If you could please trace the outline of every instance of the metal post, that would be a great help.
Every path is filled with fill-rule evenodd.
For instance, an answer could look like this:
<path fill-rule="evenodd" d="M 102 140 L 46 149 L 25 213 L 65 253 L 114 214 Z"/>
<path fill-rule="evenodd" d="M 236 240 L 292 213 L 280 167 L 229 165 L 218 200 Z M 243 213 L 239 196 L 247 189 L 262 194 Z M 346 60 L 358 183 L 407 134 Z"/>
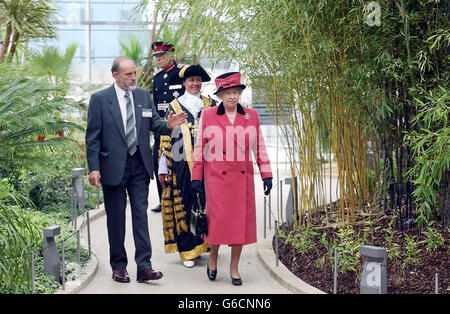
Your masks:
<path fill-rule="evenodd" d="M 277 167 L 276 172 L 277 170 L 276 178 L 278 182 L 279 178 L 279 129 L 278 122 L 279 124 L 278 114 L 278 110 L 276 110 L 277 114 L 277 119 L 275 127 L 276 127 L 276 140 L 277 138 L 276 145 L 276 161 Z M 278 211 L 277 209 L 277 217 L 278 219 L 280 218 L 279 214 L 281 210 L 282 212 L 282 208 L 281 205 Z M 278 198 L 279 197 L 278 190 L 279 189 L 282 187 L 278 186 L 277 189 L 277 198 Z M 277 204 L 279 203 L 277 199 L 277 203 Z"/>
<path fill-rule="evenodd" d="M 337 280 L 338 262 L 338 252 L 337 247 L 334 251 L 334 281 L 333 294 L 337 294 Z"/>
<path fill-rule="evenodd" d="M 70 188 L 71 202 L 71 215 L 72 219 L 71 224 L 74 229 L 75 227 L 75 221 L 74 216 L 75 218 L 75 212 L 74 207 L 75 209 L 75 204 L 74 189 L 72 188 Z"/>
<path fill-rule="evenodd" d="M 283 187 L 282 182 L 284 181 L 280 180 L 280 211 L 281 219 L 282 223 L 284 221 L 283 218 L 283 198 L 282 189 Z"/>
<path fill-rule="evenodd" d="M 271 207 L 271 195 L 269 192 L 269 216 L 268 214 L 269 220 L 269 230 L 271 230 L 271 216 L 272 212 Z"/>
<path fill-rule="evenodd" d="M 266 207 L 267 207 L 266 200 L 266 196 L 264 196 L 264 239 L 266 239 L 266 210 L 267 212 Z"/>
<path fill-rule="evenodd" d="M 276 261 L 276 265 L 278 268 L 279 264 L 279 253 L 278 236 L 278 231 L 277 220 L 274 221 L 275 225 L 275 245 Z"/>
<path fill-rule="evenodd" d="M 87 55 L 88 75 L 88 83 L 90 84 L 92 83 L 91 79 L 92 75 L 91 51 L 91 28 L 92 28 L 90 11 L 91 9 L 91 4 L 90 0 L 86 0 L 86 12 L 87 32 L 87 52 L 86 50 Z"/>
<path fill-rule="evenodd" d="M 293 199 L 294 204 L 293 209 L 297 217 L 297 221 L 300 223 L 302 218 L 298 217 L 299 213 L 299 203 L 298 188 L 298 184 L 297 177 L 294 177 L 293 191 L 294 194 Z"/>
<path fill-rule="evenodd" d="M 62 285 L 62 289 L 65 290 L 65 240 L 62 240 L 61 244 L 62 256 L 62 274 L 61 279 Z"/>
<path fill-rule="evenodd" d="M 88 245 L 89 254 L 88 252 L 89 255 L 89 259 L 91 256 L 91 247 L 90 230 L 90 220 L 89 211 L 86 212 L 87 228 Z"/>
<path fill-rule="evenodd" d="M 72 225 L 74 229 L 77 229 L 77 223 L 76 219 L 77 215 L 77 194 L 76 190 L 73 185 L 71 190 L 72 204 Z"/>
<path fill-rule="evenodd" d="M 75 213 L 75 217 L 73 217 L 74 223 L 74 228 L 77 229 L 77 224 L 76 220 L 77 220 L 78 213 L 77 206 L 80 210 L 82 215 L 84 215 L 85 211 L 85 203 L 84 184 L 83 180 L 82 175 L 84 175 L 85 169 L 83 168 L 76 168 L 72 169 L 72 186 L 74 203 Z"/>
<path fill-rule="evenodd" d="M 77 255 L 78 271 L 78 276 L 81 276 L 81 265 L 80 248 L 80 232 L 78 229 L 76 233 L 77 239 Z"/>
<path fill-rule="evenodd" d="M 35 260 L 34 251 L 32 251 L 31 254 L 31 294 L 34 294 L 35 292 Z"/>
<path fill-rule="evenodd" d="M 97 209 L 99 209 L 100 203 L 100 189 L 101 188 L 97 187 Z"/>
<path fill-rule="evenodd" d="M 435 273 L 435 294 L 439 294 L 439 278 L 438 280 L 439 276 L 438 273 Z"/>

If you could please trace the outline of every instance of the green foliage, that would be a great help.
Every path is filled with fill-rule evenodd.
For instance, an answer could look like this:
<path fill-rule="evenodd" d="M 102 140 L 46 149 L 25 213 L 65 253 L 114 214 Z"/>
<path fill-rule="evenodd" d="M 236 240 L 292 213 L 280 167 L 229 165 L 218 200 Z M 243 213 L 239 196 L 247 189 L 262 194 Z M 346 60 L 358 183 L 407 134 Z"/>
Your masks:
<path fill-rule="evenodd" d="M 448 126 L 450 114 L 450 96 L 447 88 L 439 86 L 435 91 L 431 91 L 425 96 L 426 102 L 416 99 L 418 106 L 418 113 L 413 120 L 418 127 L 417 131 L 413 132 L 405 137 L 411 147 L 413 155 L 416 164 L 410 169 L 409 174 L 415 186 L 413 194 L 415 199 L 418 226 L 422 230 L 430 221 L 446 220 L 447 213 L 446 202 L 449 196 L 450 166 L 450 129 Z"/>
<path fill-rule="evenodd" d="M 427 236 L 426 243 L 426 252 L 430 252 L 439 248 L 443 246 L 445 242 L 443 236 L 433 228 L 433 224 L 429 224 L 426 231 L 422 232 Z"/>
<path fill-rule="evenodd" d="M 6 62 L 11 62 L 17 51 L 18 45 L 22 42 L 28 41 L 31 38 L 50 38 L 55 37 L 54 27 L 50 20 L 54 17 L 55 10 L 51 5 L 51 1 L 45 0 L 4 0 L 0 2 L 0 28 L 1 38 L 3 42 L 2 48 L 0 54 L 0 61 L 4 60 L 7 55 Z"/>
<path fill-rule="evenodd" d="M 141 44 L 139 40 L 133 37 L 131 37 L 130 39 L 129 37 L 129 42 L 128 46 L 125 42 L 121 41 L 120 40 L 120 44 L 122 49 L 122 53 L 132 59 L 136 65 L 137 67 L 144 65 L 146 60 L 145 51 L 144 47 Z"/>
<path fill-rule="evenodd" d="M 31 69 L 36 77 L 48 77 L 50 83 L 56 84 L 67 79 L 72 61 L 78 47 L 77 43 L 73 43 L 66 48 L 65 52 L 61 52 L 57 47 L 44 46 L 41 51 L 33 53 L 29 62 Z"/>
<path fill-rule="evenodd" d="M 337 249 L 338 251 L 338 267 L 339 271 L 343 272 L 348 271 L 357 271 L 358 267 L 361 263 L 359 248 L 362 245 L 360 240 L 351 226 L 345 226 L 339 228 L 337 232 L 337 237 L 334 241 L 329 251 L 329 258 L 333 266 L 334 263 L 334 250 Z"/>
<path fill-rule="evenodd" d="M 391 260 L 396 260 L 400 258 L 401 256 L 400 247 L 398 244 L 394 243 L 394 236 L 396 232 L 392 227 L 392 226 L 394 222 L 397 217 L 393 216 L 388 224 L 388 227 L 384 229 L 385 233 L 386 248 L 388 257 Z"/>
<path fill-rule="evenodd" d="M 284 240 L 286 244 L 289 244 L 296 248 L 299 252 L 303 254 L 307 253 L 312 250 L 315 250 L 314 237 L 318 236 L 318 233 L 314 231 L 309 226 L 303 228 L 299 228 L 290 232 L 286 235 L 281 233 L 281 236 Z"/>
<path fill-rule="evenodd" d="M 4 169 L 0 173 L 0 177 L 5 177 L 4 181 L 10 185 L 12 191 L 16 191 L 28 198 L 34 208 L 44 213 L 49 213 L 63 219 L 68 223 L 71 219 L 71 200 L 70 189 L 72 185 L 72 178 L 71 173 L 73 168 L 83 168 L 88 169 L 85 159 L 70 150 L 64 151 L 56 151 L 48 153 L 44 158 L 37 152 L 30 152 L 30 158 L 42 159 L 36 164 L 30 164 L 12 165 L 12 168 Z M 86 210 L 94 209 L 97 205 L 97 189 L 89 184 L 87 177 L 84 178 L 85 186 Z M 82 214 L 79 211 L 78 215 Z"/>
<path fill-rule="evenodd" d="M 36 293 L 53 293 L 60 285 L 49 276 L 43 272 L 42 241 L 42 233 L 44 228 L 51 225 L 59 225 L 62 233 L 55 238 L 61 257 L 60 241 L 66 239 L 66 265 L 72 265 L 77 261 L 76 249 L 77 243 L 74 231 L 70 229 L 66 221 L 50 213 L 44 214 L 33 209 L 31 202 L 25 198 L 11 192 L 10 188 L 4 179 L 0 185 L 0 293 L 31 293 L 31 251 L 35 251 Z M 74 278 L 77 269 L 72 266 L 67 269 L 66 275 L 69 280 Z M 88 261 L 88 252 L 82 248 L 81 253 L 82 266 Z"/>
<path fill-rule="evenodd" d="M 369 209 L 366 213 L 366 211 L 362 211 L 361 214 L 364 218 L 363 222 L 364 226 L 363 230 L 364 234 L 365 241 L 369 241 L 368 235 L 370 234 L 372 240 L 374 236 L 374 234 L 377 230 L 381 229 L 381 226 L 374 227 L 375 220 L 374 222 L 373 217 L 374 215 L 372 209 L 370 208 L 370 204 L 368 204 Z"/>
<path fill-rule="evenodd" d="M 66 95 L 68 87 L 64 81 L 67 76 L 68 64 L 72 58 L 76 48 L 75 46 L 66 50 L 64 66 L 61 62 L 59 71 L 55 66 L 56 62 L 52 63 L 51 76 L 59 78 L 57 86 L 47 79 L 35 78 L 28 74 L 36 75 L 35 69 L 0 65 L 0 244 L 0 293 L 30 293 L 31 285 L 31 251 L 35 251 L 36 265 L 36 292 L 41 293 L 52 293 L 59 285 L 49 276 L 43 273 L 42 244 L 42 230 L 49 225 L 59 225 L 62 229 L 61 235 L 56 238 L 58 245 L 62 239 L 66 239 L 66 262 L 68 266 L 76 262 L 76 238 L 73 230 L 69 230 L 68 223 L 70 216 L 70 195 L 68 190 L 71 185 L 70 171 L 75 167 L 86 167 L 84 159 L 80 161 L 79 154 L 81 147 L 76 139 L 84 130 L 81 126 L 67 121 L 64 117 L 79 109 L 79 103 L 69 99 Z M 76 270 L 72 267 L 68 267 L 67 276 L 73 278 Z M 88 253 L 83 249 L 81 255 L 83 264 L 88 258 Z M 47 50 L 43 55 L 50 56 Z M 93 208 L 87 203 L 87 209 Z"/>
<path fill-rule="evenodd" d="M 329 242 L 328 241 L 326 237 L 327 237 L 327 233 L 325 232 L 323 232 L 319 241 L 321 244 L 327 247 L 328 247 Z"/>
<path fill-rule="evenodd" d="M 83 131 L 83 128 L 62 118 L 60 113 L 76 108 L 76 103 L 66 98 L 64 89 L 53 86 L 43 80 L 15 76 L 6 78 L 0 77 L 0 144 L 2 148 L 0 152 L 0 167 L 5 168 L 5 164 L 15 164 L 38 163 L 43 153 L 70 148 L 75 151 L 80 148 L 77 142 L 64 134 L 76 131 Z M 40 152 L 41 155 L 30 156 L 32 151 Z"/>
<path fill-rule="evenodd" d="M 219 38 L 221 36 L 220 27 L 222 23 L 220 19 L 225 14 L 227 10 L 235 6 L 235 1 L 231 2 L 212 0 L 193 1 L 191 0 L 159 0 L 155 1 L 141 0 L 135 8 L 137 15 L 144 17 L 149 24 L 153 26 L 152 30 L 150 43 L 157 41 L 163 41 L 172 43 L 175 47 L 174 57 L 177 62 L 187 64 L 199 64 L 201 56 L 210 57 L 213 55 L 204 53 L 215 45 L 215 37 Z M 141 65 L 145 64 L 142 72 L 138 74 L 138 85 L 150 89 L 151 87 L 153 74 L 158 68 L 152 57 L 152 50 L 149 46 L 147 58 L 145 62 L 140 62 Z M 215 57 L 211 59 L 218 61 Z"/>
<path fill-rule="evenodd" d="M 30 263 L 27 262 L 29 258 L 27 253 L 38 246 L 40 236 L 38 227 L 28 219 L 22 206 L 28 203 L 25 198 L 12 194 L 3 180 L 0 184 L 0 293 L 23 293 L 23 288 L 29 286 L 30 278 Z"/>
<path fill-rule="evenodd" d="M 403 269 L 410 265 L 416 265 L 420 264 L 421 260 L 420 259 L 420 255 L 419 253 L 423 250 L 418 248 L 418 244 L 415 240 L 416 237 L 405 234 L 405 237 L 407 244 L 405 248 L 406 250 L 404 258 L 402 265 Z"/>
<path fill-rule="evenodd" d="M 317 173 L 317 162 L 307 156 L 321 156 L 316 148 L 331 149 L 341 170 L 342 205 L 349 199 L 350 211 L 372 199 L 386 198 L 386 210 L 399 217 L 397 228 L 403 228 L 402 223 L 409 218 L 416 218 L 420 229 L 429 221 L 443 219 L 443 211 L 449 211 L 448 205 L 449 185 L 448 110 L 449 60 L 448 49 L 450 38 L 446 1 L 384 0 L 377 1 L 381 10 L 381 26 L 371 26 L 366 23 L 369 13 L 365 1 L 324 0 L 312 1 L 290 0 L 230 1 L 208 0 L 192 1 L 156 1 L 155 11 L 160 13 L 158 21 L 168 21 L 178 10 L 181 30 L 172 30 L 168 24 L 156 38 L 179 39 L 175 43 L 179 52 L 184 50 L 184 37 L 173 35 L 177 31 L 189 33 L 189 43 L 200 42 L 206 43 L 202 52 L 215 60 L 235 60 L 257 96 L 283 129 L 292 162 L 293 176 L 305 177 L 308 173 Z M 373 170 L 367 162 L 367 141 L 373 142 L 375 149 Z M 312 211 L 320 201 L 312 200 L 299 207 Z M 354 223 L 352 216 L 340 214 L 339 220 Z M 143 0 L 140 8 L 145 10 L 149 1 Z M 188 25 L 190 17 L 195 17 L 192 26 Z M 311 176 L 310 181 L 316 180 L 317 176 Z"/>

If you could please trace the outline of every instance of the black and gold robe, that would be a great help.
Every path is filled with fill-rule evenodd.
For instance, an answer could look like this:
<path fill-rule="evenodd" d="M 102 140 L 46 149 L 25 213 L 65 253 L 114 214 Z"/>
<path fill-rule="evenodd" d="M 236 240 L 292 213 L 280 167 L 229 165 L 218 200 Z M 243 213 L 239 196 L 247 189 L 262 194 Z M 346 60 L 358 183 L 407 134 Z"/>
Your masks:
<path fill-rule="evenodd" d="M 165 250 L 166 253 L 173 253 L 178 251 L 183 261 L 191 260 L 209 250 L 209 246 L 200 236 L 196 236 L 190 232 L 190 214 L 193 201 L 191 186 L 191 176 L 193 157 L 194 138 L 196 137 L 197 128 L 194 116 L 175 99 L 170 104 L 167 112 L 167 116 L 172 110 L 175 114 L 181 111 L 186 112 L 188 116 L 187 120 L 180 127 L 173 130 L 171 136 L 161 136 L 160 150 L 158 151 L 159 160 L 163 153 L 166 157 L 168 172 L 167 184 L 163 189 L 161 202 Z M 211 107 L 214 103 L 213 99 L 201 96 L 205 108 Z"/>

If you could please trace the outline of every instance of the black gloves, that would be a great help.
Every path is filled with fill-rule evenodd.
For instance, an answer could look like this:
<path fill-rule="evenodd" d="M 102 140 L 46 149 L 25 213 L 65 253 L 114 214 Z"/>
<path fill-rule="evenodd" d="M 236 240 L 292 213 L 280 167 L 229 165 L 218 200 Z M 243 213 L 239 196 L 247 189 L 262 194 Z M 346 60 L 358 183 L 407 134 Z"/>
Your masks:
<path fill-rule="evenodd" d="M 203 189 L 202 182 L 198 180 L 193 180 L 191 183 L 192 192 L 194 199 L 199 199 L 199 200 L 204 207 L 205 205 L 205 197 Z"/>
<path fill-rule="evenodd" d="M 202 182 L 198 180 L 193 180 L 191 183 L 191 184 L 192 191 L 195 195 L 196 193 L 203 194 L 203 191 Z"/>
<path fill-rule="evenodd" d="M 267 196 L 270 192 L 272 188 L 272 178 L 265 178 L 267 179 L 263 179 L 263 184 L 264 194 Z"/>
<path fill-rule="evenodd" d="M 193 180 L 191 184 L 192 191 L 194 194 L 199 193 L 200 195 L 204 195 L 204 193 L 201 181 L 197 180 Z M 263 180 L 263 184 L 264 194 L 267 195 L 269 194 L 272 188 L 272 178 L 267 178 Z"/>

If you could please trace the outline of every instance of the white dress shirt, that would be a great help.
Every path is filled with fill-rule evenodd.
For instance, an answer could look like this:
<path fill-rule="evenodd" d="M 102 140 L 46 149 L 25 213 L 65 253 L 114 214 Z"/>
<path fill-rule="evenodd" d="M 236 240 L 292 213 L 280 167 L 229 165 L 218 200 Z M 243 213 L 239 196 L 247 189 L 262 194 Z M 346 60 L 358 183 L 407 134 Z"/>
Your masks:
<path fill-rule="evenodd" d="M 198 123 L 199 118 L 198 115 L 200 111 L 204 108 L 204 103 L 201 97 L 200 93 L 196 94 L 191 94 L 186 90 L 184 94 L 178 98 L 179 103 L 185 107 L 193 116 L 195 120 L 195 123 Z"/>
<path fill-rule="evenodd" d="M 116 84 L 118 83 L 114 83 L 114 85 L 121 113 L 125 132 L 126 134 L 126 129 L 127 111 L 126 104 L 127 102 L 125 97 L 126 91 L 121 88 Z M 134 103 L 132 91 L 129 91 L 129 94 L 133 110 L 133 115 L 135 122 L 135 132 L 136 138 L 137 140 L 136 125 L 136 120 L 135 116 Z"/>

